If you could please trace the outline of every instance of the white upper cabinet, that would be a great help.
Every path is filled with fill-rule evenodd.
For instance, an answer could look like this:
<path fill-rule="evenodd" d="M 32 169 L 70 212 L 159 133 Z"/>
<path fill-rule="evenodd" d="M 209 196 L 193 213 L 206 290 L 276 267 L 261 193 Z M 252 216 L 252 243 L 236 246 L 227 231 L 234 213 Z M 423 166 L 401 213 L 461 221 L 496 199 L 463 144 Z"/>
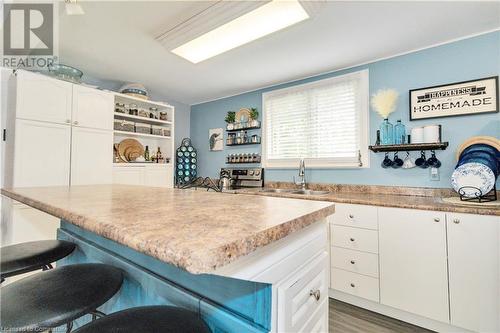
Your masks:
<path fill-rule="evenodd" d="M 114 96 L 110 93 L 95 89 L 79 85 L 73 85 L 73 98 L 72 121 L 73 126 L 101 129 L 108 130 L 113 130 L 113 124 Z"/>
<path fill-rule="evenodd" d="M 500 332 L 500 244 L 500 216 L 485 216 L 465 214 L 447 213 L 447 220 L 449 270 L 450 304 L 451 324 L 477 332 Z"/>
<path fill-rule="evenodd" d="M 71 185 L 104 184 L 112 184 L 112 167 L 113 145 L 113 132 L 104 130 L 77 127 L 73 127 L 72 131 L 71 154 Z"/>
<path fill-rule="evenodd" d="M 16 122 L 15 145 L 14 162 L 14 174 L 13 187 L 50 186 L 65 186 L 69 185 L 70 166 L 70 150 L 71 130 L 70 126 L 51 123 L 17 119 Z"/>
<path fill-rule="evenodd" d="M 72 90 L 73 84 L 42 75 L 21 70 L 17 72 L 16 99 L 16 117 L 18 118 L 63 124 L 69 124 L 71 120 Z"/>
<path fill-rule="evenodd" d="M 380 271 L 380 303 L 443 322 L 449 322 L 447 263 L 446 234 L 446 227 L 445 214 L 441 212 L 425 211 L 391 208 L 379 208 L 379 249 Z"/>

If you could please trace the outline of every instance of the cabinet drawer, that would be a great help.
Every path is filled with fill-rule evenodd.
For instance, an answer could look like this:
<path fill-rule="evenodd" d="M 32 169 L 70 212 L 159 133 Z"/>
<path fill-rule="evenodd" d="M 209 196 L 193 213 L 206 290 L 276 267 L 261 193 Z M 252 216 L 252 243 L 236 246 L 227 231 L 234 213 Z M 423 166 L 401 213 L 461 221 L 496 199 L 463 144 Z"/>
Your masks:
<path fill-rule="evenodd" d="M 375 230 L 371 230 L 335 225 L 331 226 L 331 238 L 332 246 L 334 246 L 373 253 L 378 253 L 378 232 Z"/>
<path fill-rule="evenodd" d="M 358 205 L 342 204 L 336 204 L 335 209 L 335 213 L 333 216 L 333 224 L 377 230 L 378 229 L 377 214 L 377 207 L 371 206 Z"/>
<path fill-rule="evenodd" d="M 342 270 L 334 268 L 331 271 L 331 287 L 334 289 L 360 297 L 378 302 L 379 302 L 379 280 L 375 278 Z"/>
<path fill-rule="evenodd" d="M 379 270 L 378 255 L 370 253 L 357 251 L 338 247 L 331 247 L 331 264 L 333 268 L 338 268 L 352 272 L 371 276 L 377 278 L 379 277 Z"/>
<path fill-rule="evenodd" d="M 324 306 L 323 300 L 328 298 L 328 254 L 323 252 L 307 266 L 297 274 L 278 287 L 277 293 L 278 295 L 278 313 L 280 313 L 278 321 L 278 332 L 298 332 L 301 328 L 316 311 Z"/>

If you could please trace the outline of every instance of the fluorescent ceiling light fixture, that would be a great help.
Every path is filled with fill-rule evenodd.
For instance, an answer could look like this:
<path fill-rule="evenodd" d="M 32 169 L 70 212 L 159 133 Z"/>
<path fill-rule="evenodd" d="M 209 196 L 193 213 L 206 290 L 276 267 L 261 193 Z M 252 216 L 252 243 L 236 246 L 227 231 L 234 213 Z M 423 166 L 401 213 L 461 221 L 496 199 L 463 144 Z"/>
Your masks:
<path fill-rule="evenodd" d="M 309 16 L 297 0 L 274 0 L 231 21 L 192 40 L 172 50 L 172 52 L 186 59 L 195 64 L 240 46 L 309 18 Z"/>

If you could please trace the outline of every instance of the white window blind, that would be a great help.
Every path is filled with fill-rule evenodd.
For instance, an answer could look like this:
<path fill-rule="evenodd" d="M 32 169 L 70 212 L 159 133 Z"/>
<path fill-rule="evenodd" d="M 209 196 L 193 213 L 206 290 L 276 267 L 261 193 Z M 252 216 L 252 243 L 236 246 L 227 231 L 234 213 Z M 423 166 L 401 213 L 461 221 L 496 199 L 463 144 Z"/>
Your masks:
<path fill-rule="evenodd" d="M 359 72 L 265 93 L 263 97 L 264 122 L 263 139 L 263 155 L 265 167 L 296 167 L 297 159 L 304 158 L 308 167 L 359 167 L 367 162 L 367 157 L 368 79 L 367 71 Z"/>

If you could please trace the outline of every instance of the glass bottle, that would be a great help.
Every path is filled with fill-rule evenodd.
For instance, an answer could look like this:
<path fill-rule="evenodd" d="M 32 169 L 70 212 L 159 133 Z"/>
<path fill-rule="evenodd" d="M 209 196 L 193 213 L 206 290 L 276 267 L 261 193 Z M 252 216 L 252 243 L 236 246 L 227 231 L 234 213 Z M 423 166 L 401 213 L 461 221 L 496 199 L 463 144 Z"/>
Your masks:
<path fill-rule="evenodd" d="M 387 145 L 394 144 L 394 134 L 393 125 L 389 122 L 387 118 L 386 119 L 385 118 L 380 126 L 381 145 Z"/>
<path fill-rule="evenodd" d="M 395 126 L 394 127 L 394 143 L 397 144 L 404 144 L 406 135 L 405 125 L 402 124 L 401 120 L 397 120 L 397 122 Z"/>
<path fill-rule="evenodd" d="M 146 146 L 145 149 L 144 153 L 144 157 L 145 161 L 149 161 L 150 159 L 150 154 L 148 146 Z"/>

